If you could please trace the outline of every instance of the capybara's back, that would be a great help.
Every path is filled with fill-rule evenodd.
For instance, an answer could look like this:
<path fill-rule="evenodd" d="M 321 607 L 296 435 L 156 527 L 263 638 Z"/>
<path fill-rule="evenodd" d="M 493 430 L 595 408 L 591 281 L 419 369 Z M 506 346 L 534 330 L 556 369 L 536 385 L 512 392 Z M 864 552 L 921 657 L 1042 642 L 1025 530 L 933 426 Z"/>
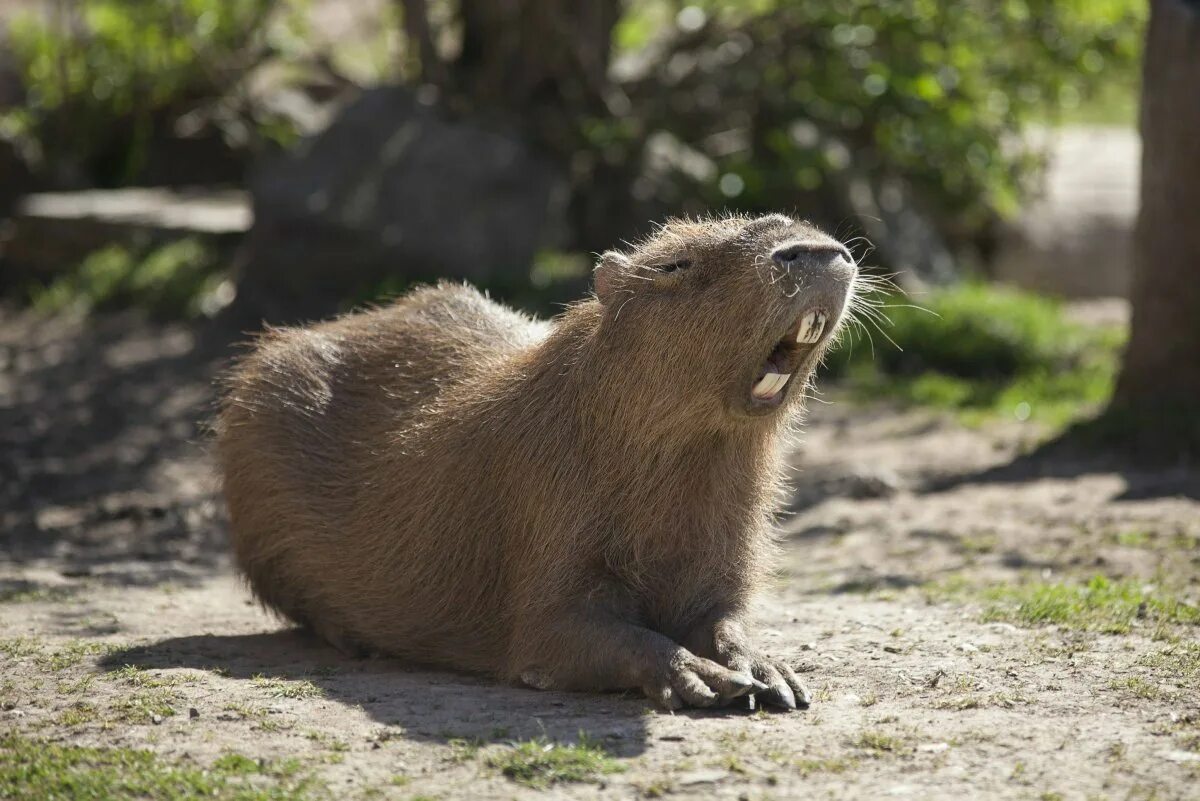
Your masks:
<path fill-rule="evenodd" d="M 413 472 L 453 461 L 456 444 L 452 436 L 437 441 L 442 451 L 411 460 L 407 446 L 429 450 L 429 439 L 405 443 L 405 431 L 415 436 L 454 412 L 444 395 L 543 334 L 543 326 L 489 301 L 471 289 L 454 284 L 418 290 L 392 305 L 310 327 L 267 330 L 230 373 L 217 425 L 217 449 L 237 563 L 262 602 L 347 651 L 386 650 L 440 663 L 437 617 L 447 611 L 439 607 L 460 577 L 438 569 L 446 561 L 430 554 L 452 546 L 436 528 L 413 528 L 428 512 L 422 487 L 432 476 Z M 478 648 L 496 645 L 486 625 L 469 637 Z M 442 635 L 460 638 L 453 620 L 442 620 Z M 391 554 L 389 575 L 377 576 L 383 554 Z M 481 670 L 494 666 L 494 655 L 480 652 Z M 379 582 L 394 594 L 379 598 Z M 384 636 L 395 646 L 380 649 Z M 449 617 L 460 618 L 465 610 L 457 609 Z M 475 554 L 484 561 L 496 554 Z"/>

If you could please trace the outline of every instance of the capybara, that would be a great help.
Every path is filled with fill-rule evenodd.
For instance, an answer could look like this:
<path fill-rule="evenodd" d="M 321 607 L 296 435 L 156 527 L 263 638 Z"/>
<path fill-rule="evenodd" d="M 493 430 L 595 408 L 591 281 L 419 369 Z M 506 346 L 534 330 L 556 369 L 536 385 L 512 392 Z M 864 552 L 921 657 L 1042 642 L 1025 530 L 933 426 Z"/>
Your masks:
<path fill-rule="evenodd" d="M 306 327 L 272 329 L 262 334 L 229 374 L 216 427 L 216 443 L 237 562 L 260 601 L 344 650 L 388 654 L 416 663 L 484 674 L 546 690 L 639 689 L 664 708 L 723 705 L 743 696 L 788 708 L 808 705 L 810 697 L 789 664 L 760 651 L 748 634 L 748 603 L 769 574 L 787 436 L 797 421 L 814 367 L 841 321 L 857 280 L 857 267 L 844 245 L 805 222 L 771 215 L 669 221 L 643 243 L 598 258 L 593 293 L 546 323 L 508 309 L 466 285 L 446 284 L 414 290 L 389 305 Z"/>

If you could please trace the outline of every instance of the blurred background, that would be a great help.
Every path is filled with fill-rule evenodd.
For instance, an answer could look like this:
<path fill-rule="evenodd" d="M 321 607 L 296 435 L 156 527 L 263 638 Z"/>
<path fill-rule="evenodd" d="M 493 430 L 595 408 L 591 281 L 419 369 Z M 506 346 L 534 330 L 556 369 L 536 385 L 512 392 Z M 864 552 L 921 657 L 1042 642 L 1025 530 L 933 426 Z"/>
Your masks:
<path fill-rule="evenodd" d="M 983 277 L 1068 297 L 1125 296 L 1130 283 L 1129 239 L 1137 209 L 1139 61 L 1147 12 L 1145 0 L 902 0 L 645 2 L 540 0 L 241 0 L 2 0 L 3 47 L 0 81 L 0 212 L 13 217 L 3 247 L 6 289 L 39 305 L 150 303 L 169 313 L 210 314 L 236 300 L 278 319 L 324 314 L 437 276 L 465 277 L 531 309 L 578 296 L 590 272 L 591 253 L 644 234 L 653 219 L 725 210 L 795 212 L 861 244 L 858 253 L 911 288 Z M 157 279 L 133 277 L 151 256 Z"/>
<path fill-rule="evenodd" d="M 1028 423 L 1034 444 L 1081 431 L 1110 451 L 1189 466 L 1200 441 L 1200 233 L 1200 110 L 1196 4 L 1188 0 L 593 0 L 0 0 L 0 407 L 6 459 L 0 460 L 9 525 L 30 526 L 49 499 L 147 486 L 196 448 L 214 377 L 232 342 L 263 325 L 312 319 L 390 297 L 419 282 L 445 277 L 467 280 L 528 311 L 546 315 L 587 292 L 594 253 L 642 235 L 666 215 L 783 211 L 812 219 L 851 244 L 865 269 L 893 277 L 896 290 L 879 296 L 880 319 L 866 319 L 827 365 L 824 385 L 846 397 L 943 410 L 962 423 Z"/>
<path fill-rule="evenodd" d="M 256 797 L 292 797 L 277 759 L 296 757 L 340 798 L 394 798 L 410 767 L 423 797 L 510 796 L 477 753 L 481 737 L 571 738 L 590 730 L 631 760 L 605 794 L 657 798 L 674 786 L 731 797 L 862 796 L 1194 798 L 1200 752 L 1200 0 L 0 0 L 0 723 L 26 739 L 0 738 L 0 796 L 59 798 L 90 786 L 97 796 L 245 798 L 230 769 L 251 766 Z M 342 659 L 290 636 L 254 607 L 231 566 L 206 429 L 220 373 L 254 331 L 345 312 L 441 277 L 470 281 L 500 299 L 543 317 L 587 293 L 595 253 L 641 237 L 667 215 L 786 212 L 810 218 L 849 244 L 864 269 L 892 280 L 822 369 L 801 437 L 787 457 L 796 481 L 778 517 L 781 572 L 768 597 L 766 640 L 804 658 L 820 703 L 817 716 L 708 722 L 683 734 L 632 703 L 627 727 L 609 698 L 547 702 L 536 694 Z M 142 794 L 105 763 L 78 779 L 99 757 L 77 745 L 150 747 L 167 770 L 203 768 L 194 796 L 158 779 Z M 692 768 L 719 766 L 722 785 L 683 785 Z"/>

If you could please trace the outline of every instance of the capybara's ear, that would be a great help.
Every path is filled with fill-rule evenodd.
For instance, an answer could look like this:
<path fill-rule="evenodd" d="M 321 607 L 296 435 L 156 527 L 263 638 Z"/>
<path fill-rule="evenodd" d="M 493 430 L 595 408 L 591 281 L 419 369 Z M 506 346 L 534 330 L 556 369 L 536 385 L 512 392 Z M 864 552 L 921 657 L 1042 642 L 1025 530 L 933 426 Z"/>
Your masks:
<path fill-rule="evenodd" d="M 622 278 L 633 269 L 633 265 L 629 257 L 618 251 L 610 250 L 602 254 L 594 272 L 594 286 L 596 295 L 602 304 L 607 304 L 623 282 Z"/>

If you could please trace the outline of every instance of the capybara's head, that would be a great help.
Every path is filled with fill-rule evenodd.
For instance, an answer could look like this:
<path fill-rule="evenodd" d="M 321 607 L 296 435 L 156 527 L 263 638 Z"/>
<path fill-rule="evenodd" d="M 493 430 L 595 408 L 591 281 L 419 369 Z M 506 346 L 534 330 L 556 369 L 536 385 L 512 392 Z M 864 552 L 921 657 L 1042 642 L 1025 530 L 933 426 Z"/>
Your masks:
<path fill-rule="evenodd" d="M 627 252 L 610 251 L 603 254 L 595 272 L 595 290 L 602 307 L 605 345 L 621 348 L 623 374 L 643 384 L 637 391 L 653 395 L 653 408 L 664 413 L 701 415 L 712 420 L 741 421 L 769 418 L 790 405 L 789 398 L 799 398 L 822 353 L 840 323 L 854 289 L 858 269 L 847 247 L 811 225 L 780 214 L 756 218 L 736 217 L 698 221 L 670 221 L 649 238 Z"/>

